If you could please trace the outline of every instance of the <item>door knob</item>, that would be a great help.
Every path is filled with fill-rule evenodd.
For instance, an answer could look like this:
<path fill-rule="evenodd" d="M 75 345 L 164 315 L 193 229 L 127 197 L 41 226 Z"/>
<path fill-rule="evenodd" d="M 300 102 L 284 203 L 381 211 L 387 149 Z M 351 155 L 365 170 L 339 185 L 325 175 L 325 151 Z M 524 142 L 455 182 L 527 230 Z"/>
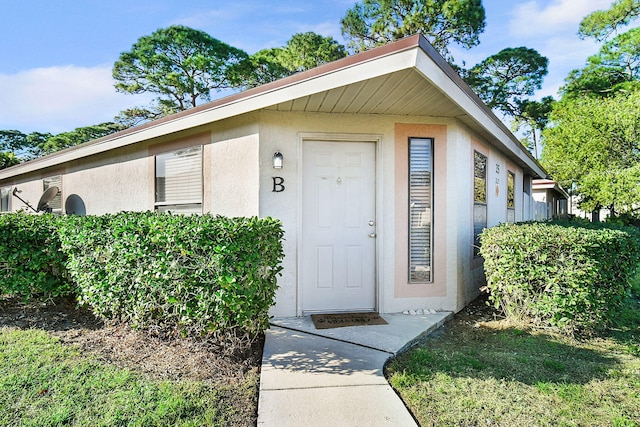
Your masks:
<path fill-rule="evenodd" d="M 368 223 L 369 226 L 373 226 L 375 225 L 375 221 L 374 220 L 370 220 Z"/>
<path fill-rule="evenodd" d="M 369 232 L 369 237 L 371 238 L 375 238 L 377 236 L 376 233 L 372 233 L 374 232 L 370 233 Z"/>

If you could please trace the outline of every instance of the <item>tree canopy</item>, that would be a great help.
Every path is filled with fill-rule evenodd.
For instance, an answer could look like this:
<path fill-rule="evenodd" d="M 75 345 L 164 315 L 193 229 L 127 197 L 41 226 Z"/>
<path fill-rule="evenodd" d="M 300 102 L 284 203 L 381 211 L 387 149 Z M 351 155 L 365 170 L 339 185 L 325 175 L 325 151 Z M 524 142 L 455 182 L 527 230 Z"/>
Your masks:
<path fill-rule="evenodd" d="M 521 141 L 529 150 L 537 160 L 540 155 L 542 133 L 547 126 L 549 120 L 549 116 L 556 102 L 552 96 L 547 96 L 539 100 L 524 99 L 517 102 L 517 113 L 512 123 L 514 131 L 523 130 L 523 138 Z"/>
<path fill-rule="evenodd" d="M 7 167 L 67 148 L 92 140 L 100 138 L 126 128 L 126 126 L 111 122 L 108 122 L 97 125 L 77 128 L 75 130 L 61 133 L 56 135 L 49 133 L 33 132 L 26 134 L 17 130 L 0 130 L 0 169 Z"/>
<path fill-rule="evenodd" d="M 279 52 L 279 60 L 282 65 L 289 70 L 296 72 L 304 71 L 332 61 L 344 58 L 347 54 L 345 47 L 337 42 L 333 37 L 325 37 L 319 34 L 312 32 L 295 34 Z"/>
<path fill-rule="evenodd" d="M 41 143 L 41 149 L 44 154 L 48 154 L 71 147 L 112 134 L 126 128 L 123 125 L 111 122 L 106 122 L 101 124 L 77 128 L 72 131 L 65 132 L 51 136 Z"/>
<path fill-rule="evenodd" d="M 200 102 L 211 100 L 212 92 L 228 89 L 250 88 L 345 57 L 348 49 L 334 39 L 311 32 L 294 34 L 285 46 L 265 49 L 249 56 L 244 52 L 210 36 L 205 32 L 182 26 L 171 26 L 139 38 L 127 52 L 123 52 L 112 68 L 116 90 L 126 93 L 152 93 L 158 97 L 149 105 L 130 108 L 119 113 L 112 123 L 86 127 L 84 132 L 74 131 L 58 135 L 42 134 L 40 140 L 20 145 L 31 151 L 28 156 L 17 155 L 18 159 L 25 159 L 67 147 L 86 140 L 85 135 L 101 136 L 106 132 L 115 131 L 197 106 Z M 390 42 L 409 35 L 421 33 L 455 66 L 448 47 L 453 43 L 469 48 L 479 44 L 479 36 L 485 28 L 485 11 L 481 0 L 363 0 L 347 11 L 341 22 L 343 34 L 348 39 L 351 50 L 355 52 Z M 486 59 L 469 70 L 460 70 L 470 84 L 490 107 L 518 117 L 520 105 L 540 86 L 542 79 L 547 72 L 547 59 L 531 48 L 520 47 L 506 49 Z"/>
<path fill-rule="evenodd" d="M 130 51 L 122 53 L 113 68 L 113 76 L 116 81 L 116 91 L 127 93 L 140 93 L 145 92 L 157 94 L 159 106 L 155 109 L 162 111 L 175 112 L 196 106 L 200 100 L 207 101 L 211 99 L 211 91 L 232 88 L 240 84 L 232 79 L 236 74 L 230 71 L 248 57 L 246 53 L 214 38 L 205 32 L 182 26 L 171 26 L 154 32 L 150 35 L 139 38 Z"/>
<path fill-rule="evenodd" d="M 11 162 L 15 164 L 42 156 L 43 152 L 42 148 L 47 139 L 53 136 L 49 133 L 34 132 L 25 134 L 17 130 L 0 130 L 0 151 L 4 151 L 7 156 L 5 161 L 6 167 L 11 166 Z"/>
<path fill-rule="evenodd" d="M 640 79 L 640 26 L 620 34 L 602 46 L 598 53 L 589 57 L 584 68 L 572 71 L 566 79 L 566 84 L 562 89 L 565 96 L 571 98 L 583 96 L 598 96 L 602 97 L 614 95 L 621 90 L 633 90 L 638 87 Z"/>
<path fill-rule="evenodd" d="M 579 35 L 584 38 L 591 37 L 599 41 L 604 41 L 621 27 L 627 25 L 634 19 L 640 16 L 640 0 L 616 0 L 608 10 L 599 10 L 594 12 L 587 16 L 581 21 L 579 29 Z"/>
<path fill-rule="evenodd" d="M 251 87 L 266 83 L 303 71 L 343 58 L 347 55 L 345 47 L 337 42 L 333 37 L 326 37 L 313 32 L 294 34 L 290 40 L 282 47 L 264 49 L 250 56 L 238 80 L 244 81 L 244 86 Z"/>
<path fill-rule="evenodd" d="M 467 49 L 477 45 L 479 41 L 479 36 L 485 29 L 485 11 L 481 0 L 364 0 L 355 4 L 353 8 L 347 10 L 346 14 L 341 20 L 342 35 L 349 41 L 348 45 L 354 52 L 359 52 L 400 39 L 407 36 L 419 33 L 424 35 L 436 49 L 445 57 L 451 59 L 448 46 L 452 43 L 456 43 Z"/>
<path fill-rule="evenodd" d="M 540 54 L 534 49 L 523 47 L 505 48 L 496 54 L 489 57 L 463 73 L 463 77 L 485 103 L 490 108 L 499 110 L 511 116 L 518 115 L 519 105 L 525 97 L 533 95 L 536 89 L 540 89 L 544 77 L 548 72 L 548 59 Z"/>
<path fill-rule="evenodd" d="M 581 97 L 570 102 L 558 103 L 551 115 L 551 126 L 544 131 L 544 148 L 542 159 L 544 165 L 555 179 L 562 185 L 581 195 L 580 207 L 584 210 L 591 211 L 605 207 L 611 209 L 612 213 L 630 211 L 640 203 L 640 90 L 630 93 L 620 92 L 614 96 L 603 98 Z"/>
<path fill-rule="evenodd" d="M 0 169 L 4 169 L 8 167 L 16 165 L 20 163 L 20 159 L 17 158 L 13 152 L 9 151 L 0 151 Z"/>
<path fill-rule="evenodd" d="M 600 41 L 605 41 L 598 53 L 587 58 L 585 67 L 570 73 L 561 92 L 562 97 L 554 106 L 550 118 L 550 123 L 543 133 L 543 144 L 542 163 L 557 181 L 579 197 L 579 208 L 588 211 L 596 211 L 602 208 L 609 208 L 612 214 L 625 213 L 637 215 L 640 200 L 640 27 L 621 32 L 622 28 L 640 15 L 640 0 L 616 0 L 608 10 L 594 12 L 583 19 L 580 25 L 580 34 L 584 37 L 593 37 Z"/>

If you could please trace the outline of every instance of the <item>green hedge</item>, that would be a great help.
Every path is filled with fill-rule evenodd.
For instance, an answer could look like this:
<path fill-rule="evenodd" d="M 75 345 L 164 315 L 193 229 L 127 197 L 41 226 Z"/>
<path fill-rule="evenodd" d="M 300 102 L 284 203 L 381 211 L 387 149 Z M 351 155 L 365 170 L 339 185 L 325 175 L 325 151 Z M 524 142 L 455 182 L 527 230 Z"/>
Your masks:
<path fill-rule="evenodd" d="M 254 338 L 268 326 L 268 309 L 273 305 L 283 256 L 281 223 L 273 219 L 212 217 L 208 215 L 186 216 L 146 212 L 82 217 L 17 214 L 1 214 L 0 220 L 0 293 L 24 296 L 75 296 L 102 318 L 127 322 L 138 328 L 157 328 L 177 334 L 193 336 Z"/>
<path fill-rule="evenodd" d="M 185 216 L 145 212 L 88 217 L 69 218 L 60 229 L 63 250 L 69 255 L 68 269 L 80 290 L 79 300 L 91 306 L 96 313 L 106 318 L 128 322 L 137 327 L 154 328 L 190 336 L 218 335 L 254 337 L 268 327 L 268 311 L 274 300 L 283 252 L 281 241 L 283 234 L 280 222 L 272 219 L 214 217 L 207 215 Z"/>
<path fill-rule="evenodd" d="M 509 317 L 528 320 L 540 325 L 550 325 L 560 327 L 569 332 L 590 331 L 610 323 L 616 312 L 629 294 L 630 281 L 640 262 L 640 235 L 637 229 L 609 226 L 602 224 L 580 224 L 573 222 L 548 222 L 540 223 L 506 224 L 484 230 L 480 237 L 481 248 L 490 300 Z"/>
<path fill-rule="evenodd" d="M 59 217 L 49 214 L 36 216 L 23 213 L 0 215 L 0 294 L 12 294 L 28 298 L 32 296 L 52 297 L 73 295 L 76 287 L 70 283 L 66 268 L 66 255 L 60 252 L 60 243 L 57 232 L 57 225 Z"/>

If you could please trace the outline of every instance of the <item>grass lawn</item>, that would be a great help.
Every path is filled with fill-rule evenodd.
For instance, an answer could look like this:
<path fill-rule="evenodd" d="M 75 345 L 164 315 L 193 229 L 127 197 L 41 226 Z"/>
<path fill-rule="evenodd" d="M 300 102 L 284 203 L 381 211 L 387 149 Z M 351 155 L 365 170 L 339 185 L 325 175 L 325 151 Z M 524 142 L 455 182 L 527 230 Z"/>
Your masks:
<path fill-rule="evenodd" d="M 11 426 L 208 426 L 253 425 L 258 379 L 257 370 L 249 373 L 242 382 L 219 384 L 204 381 L 155 379 L 131 369 L 118 368 L 93 356 L 80 352 L 77 346 L 63 344 L 57 337 L 41 329 L 29 329 L 0 326 L 0 426 Z"/>
<path fill-rule="evenodd" d="M 640 301 L 636 296 L 620 314 L 618 327 L 596 337 L 572 339 L 547 331 L 513 325 L 494 317 L 490 309 L 477 303 L 460 312 L 441 334 L 428 340 L 391 362 L 387 369 L 388 379 L 422 426 L 640 426 Z M 633 288 L 639 296 L 640 285 Z"/>

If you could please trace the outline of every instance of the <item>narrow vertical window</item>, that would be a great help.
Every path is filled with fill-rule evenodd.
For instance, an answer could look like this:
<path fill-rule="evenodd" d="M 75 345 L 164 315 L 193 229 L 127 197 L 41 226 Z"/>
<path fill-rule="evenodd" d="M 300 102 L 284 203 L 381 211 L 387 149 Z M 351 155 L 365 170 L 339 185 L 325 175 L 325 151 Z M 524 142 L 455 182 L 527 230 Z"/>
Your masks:
<path fill-rule="evenodd" d="M 431 269 L 432 259 L 432 182 L 433 176 L 432 157 L 432 150 L 433 140 L 426 138 L 410 138 L 409 143 L 409 277 L 409 283 L 426 283 L 432 281 Z"/>
<path fill-rule="evenodd" d="M 515 221 L 515 175 L 512 171 L 508 171 L 507 176 L 507 222 L 514 223 Z"/>
<path fill-rule="evenodd" d="M 474 257 L 479 256 L 480 242 L 479 235 L 487 225 L 487 181 L 486 177 L 487 163 L 487 157 L 474 150 L 474 201 L 473 224 L 474 241 L 473 242 L 473 251 Z"/>
<path fill-rule="evenodd" d="M 523 193 L 527 195 L 531 195 L 531 187 L 532 183 L 531 176 L 529 175 L 524 175 L 523 178 Z"/>
<path fill-rule="evenodd" d="M 49 209 L 50 207 L 53 213 L 62 213 L 62 175 L 58 175 L 43 179 L 43 192 L 52 187 L 57 187 L 59 191 L 57 195 L 48 203 Z"/>
<path fill-rule="evenodd" d="M 202 164 L 202 146 L 196 146 L 167 153 L 157 155 L 155 161 L 155 207 L 158 212 L 171 212 L 188 214 L 197 213 L 202 213 L 202 197 L 203 187 Z"/>
<path fill-rule="evenodd" d="M 4 187 L 0 188 L 0 212 L 10 212 L 10 201 L 11 187 Z"/>

